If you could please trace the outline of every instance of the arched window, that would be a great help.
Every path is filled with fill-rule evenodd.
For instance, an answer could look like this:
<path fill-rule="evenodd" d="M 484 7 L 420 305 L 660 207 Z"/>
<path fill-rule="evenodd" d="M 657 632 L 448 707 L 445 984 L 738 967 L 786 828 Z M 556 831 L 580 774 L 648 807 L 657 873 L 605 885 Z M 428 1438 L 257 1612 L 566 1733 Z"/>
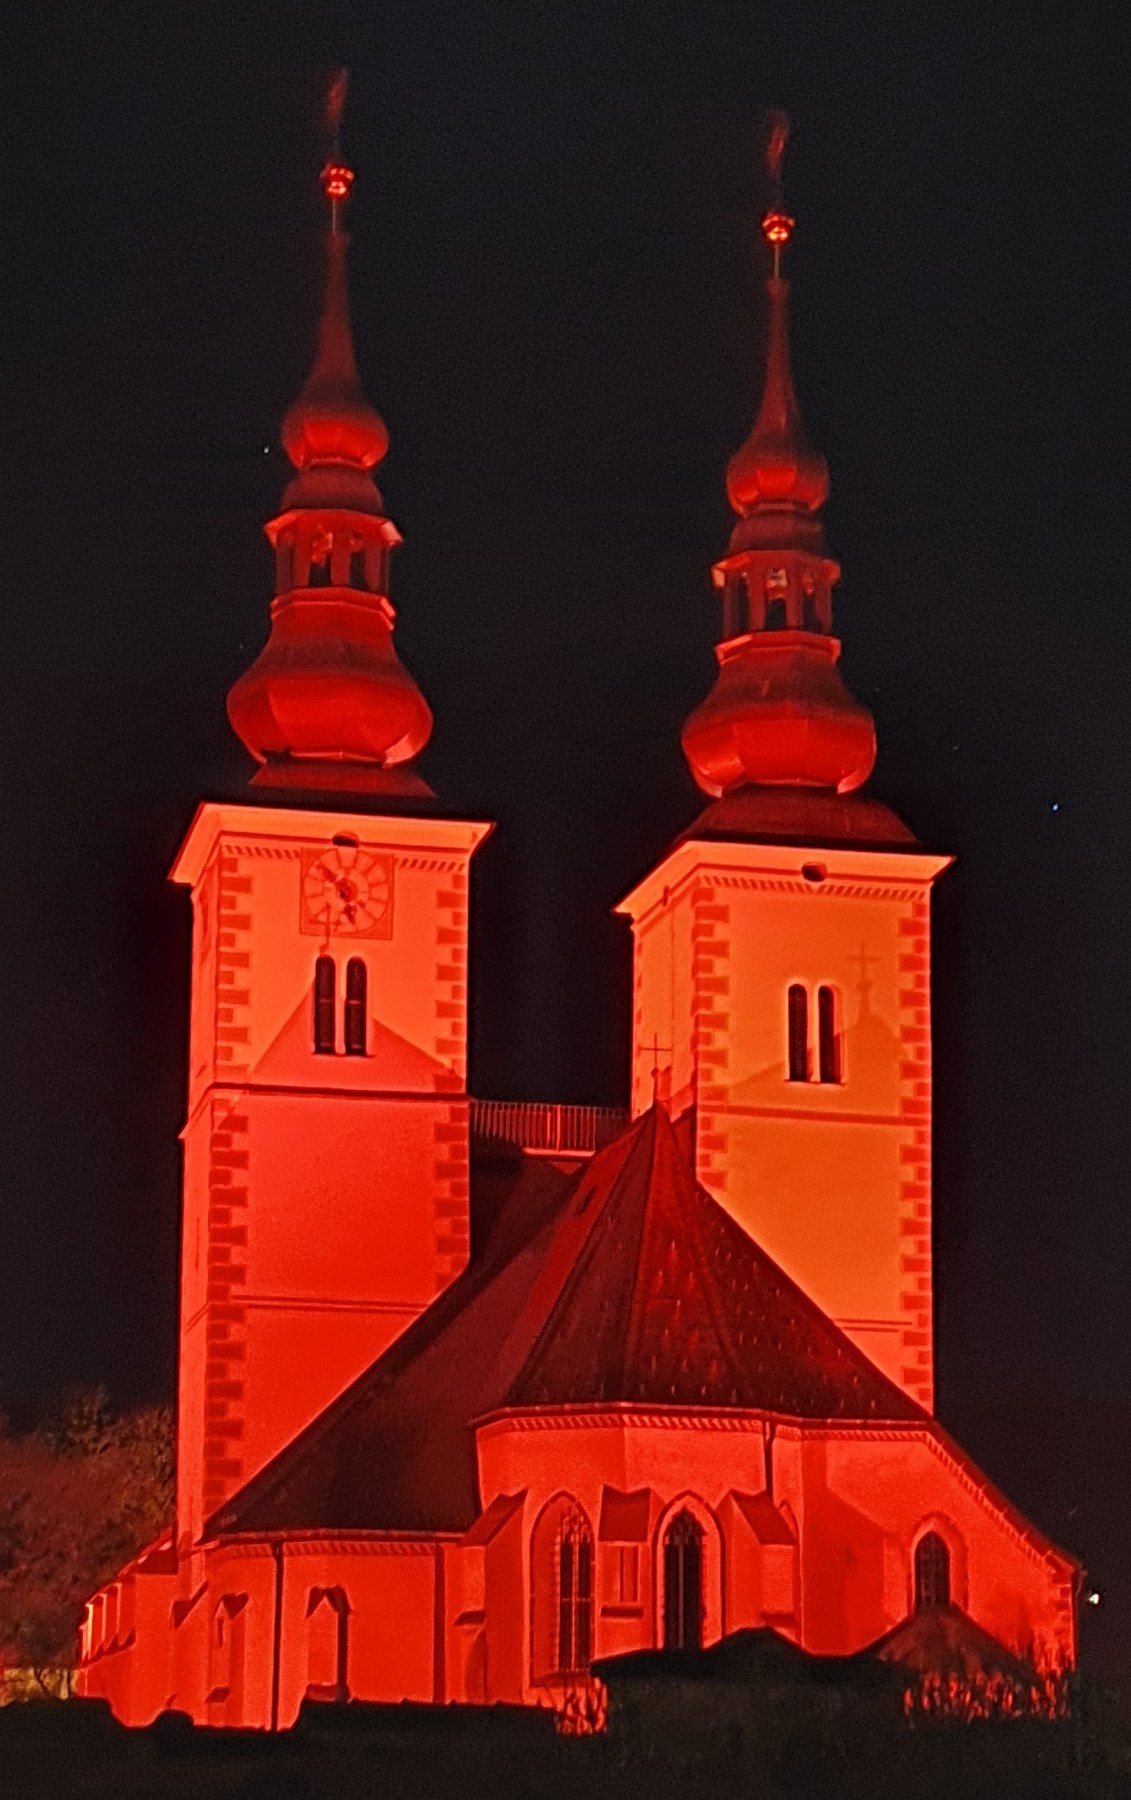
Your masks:
<path fill-rule="evenodd" d="M 336 1051 L 336 966 L 333 958 L 323 955 L 318 957 L 315 967 L 313 1027 L 314 1050 L 316 1054 L 331 1055 Z"/>
<path fill-rule="evenodd" d="M 699 1649 L 703 1644 L 703 1530 L 690 1511 L 683 1510 L 672 1521 L 664 1535 L 663 1550 L 664 1614 L 663 1647 L 673 1649 Z"/>
<path fill-rule="evenodd" d="M 818 990 L 818 1044 L 819 1078 L 822 1083 L 839 1083 L 841 1076 L 840 1036 L 837 1029 L 836 1004 L 836 993 L 831 987 L 821 986 Z"/>
<path fill-rule="evenodd" d="M 315 1588 L 310 1591 L 307 1607 L 307 1698 L 336 1701 L 348 1698 L 347 1672 L 349 1607 L 345 1594 L 340 1588 Z"/>
<path fill-rule="evenodd" d="M 592 1590 L 593 1544 L 587 1521 L 579 1509 L 574 1509 L 563 1523 L 558 1546 L 558 1647 L 557 1664 L 559 1673 L 587 1673 L 592 1652 Z"/>
<path fill-rule="evenodd" d="M 354 957 L 348 962 L 346 973 L 345 1025 L 345 1049 L 347 1055 L 364 1056 L 367 1052 L 367 969 L 364 960 Z"/>
<path fill-rule="evenodd" d="M 583 1508 L 564 1494 L 545 1508 L 535 1527 L 531 1547 L 533 1679 L 548 1680 L 586 1674 L 593 1654 L 593 1588 L 594 1554 L 592 1529 Z"/>
<path fill-rule="evenodd" d="M 950 1553 L 944 1540 L 935 1532 L 928 1532 L 916 1544 L 914 1556 L 915 1610 L 919 1612 L 942 1609 L 950 1603 Z"/>
<path fill-rule="evenodd" d="M 789 986 L 787 1002 L 788 1046 L 788 1079 L 792 1082 L 806 1082 L 809 1078 L 808 1022 L 808 995 L 803 985 L 796 983 Z"/>

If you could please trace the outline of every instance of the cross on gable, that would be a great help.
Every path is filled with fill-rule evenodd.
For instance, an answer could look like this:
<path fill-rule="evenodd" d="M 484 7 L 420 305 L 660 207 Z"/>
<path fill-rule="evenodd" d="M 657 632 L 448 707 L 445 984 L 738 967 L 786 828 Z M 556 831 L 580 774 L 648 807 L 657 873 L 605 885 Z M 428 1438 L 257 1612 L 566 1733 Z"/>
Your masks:
<path fill-rule="evenodd" d="M 861 991 L 867 991 L 872 985 L 870 977 L 870 967 L 879 965 L 882 960 L 880 956 L 869 952 L 863 940 L 858 951 L 850 954 L 848 958 L 849 962 L 858 966 L 860 971 L 858 985 Z"/>
<path fill-rule="evenodd" d="M 652 1054 L 651 1072 L 653 1105 L 657 1103 L 659 1099 L 660 1076 L 662 1072 L 670 1074 L 670 1066 L 661 1072 L 659 1059 L 661 1055 L 672 1056 L 672 1046 L 661 1044 L 657 1034 L 653 1033 L 651 1043 L 645 1041 L 638 1045 L 634 1054 L 638 1057 L 646 1053 Z"/>

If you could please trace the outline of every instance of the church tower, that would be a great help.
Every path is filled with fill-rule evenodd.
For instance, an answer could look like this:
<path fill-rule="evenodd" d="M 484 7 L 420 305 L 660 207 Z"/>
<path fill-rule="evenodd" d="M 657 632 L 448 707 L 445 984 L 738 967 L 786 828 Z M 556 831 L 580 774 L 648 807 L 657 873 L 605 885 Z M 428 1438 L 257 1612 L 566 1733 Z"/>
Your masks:
<path fill-rule="evenodd" d="M 788 287 L 780 266 L 795 225 L 781 203 L 780 174 L 788 122 L 775 114 L 767 147 L 772 203 L 761 224 L 770 260 L 766 361 L 761 405 L 751 433 L 728 466 L 728 495 L 738 519 L 726 555 L 712 571 L 724 612 L 715 687 L 683 727 L 683 746 L 693 777 L 714 803 L 622 904 L 634 931 L 633 1111 L 644 1110 L 658 1085 L 673 1113 L 691 1121 L 697 1177 L 882 1370 L 929 1410 L 932 1404 L 930 890 L 949 858 L 924 853 L 890 810 L 858 794 L 875 762 L 873 719 L 848 693 L 837 670 L 840 645 L 832 632 L 832 590 L 840 572 L 826 545 L 820 513 L 829 488 L 826 462 L 807 442 L 794 391 L 788 333 Z"/>
<path fill-rule="evenodd" d="M 389 557 L 400 540 L 372 477 L 389 444 L 385 426 L 362 392 L 352 348 L 342 213 L 354 178 L 336 150 L 345 78 L 331 92 L 332 153 L 321 179 L 329 210 L 326 293 L 315 366 L 283 423 L 282 440 L 295 472 L 267 534 L 275 552 L 276 586 L 268 645 L 229 695 L 230 722 L 258 764 L 251 803 L 206 803 L 198 810 L 171 876 L 192 889 L 193 935 L 188 1119 L 185 1130 L 178 1440 L 177 1546 L 191 1548 L 216 1507 L 308 1423 L 464 1269 L 469 1249 L 469 1130 L 466 1071 L 469 860 L 490 826 L 443 816 L 412 764 L 431 734 L 431 711 L 394 650 Z"/>

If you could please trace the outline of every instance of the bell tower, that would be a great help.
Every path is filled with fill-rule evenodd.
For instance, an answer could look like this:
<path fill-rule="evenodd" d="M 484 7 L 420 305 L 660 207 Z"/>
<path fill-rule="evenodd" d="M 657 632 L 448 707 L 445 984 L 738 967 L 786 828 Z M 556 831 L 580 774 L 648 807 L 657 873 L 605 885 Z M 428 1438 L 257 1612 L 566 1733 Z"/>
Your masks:
<path fill-rule="evenodd" d="M 230 721 L 258 764 L 251 803 L 205 803 L 196 814 L 171 876 L 192 890 L 193 935 L 188 1118 L 185 1130 L 178 1431 L 177 1541 L 190 1549 L 221 1502 L 261 1467 L 397 1336 L 465 1266 L 469 1247 L 469 1135 L 466 1075 L 469 861 L 490 826 L 442 815 L 412 764 L 431 734 L 431 711 L 394 650 L 389 558 L 399 539 L 372 477 L 388 446 L 386 427 L 361 390 L 353 351 L 341 215 L 354 178 L 337 149 L 344 76 L 330 92 L 331 153 L 321 179 L 329 210 L 326 295 L 315 364 L 281 431 L 295 473 L 267 533 L 277 560 L 269 642 L 228 698 Z"/>
<path fill-rule="evenodd" d="M 828 467 L 806 438 L 793 385 L 782 257 L 795 227 L 782 202 L 780 169 L 789 125 L 780 113 L 771 117 L 766 160 L 772 201 L 761 223 L 769 260 L 767 345 L 762 400 L 751 434 L 728 465 L 728 494 L 737 518 L 727 553 L 712 572 L 724 609 L 715 688 L 683 726 L 683 747 L 694 779 L 713 802 L 662 861 L 621 904 L 634 934 L 633 1109 L 644 1110 L 658 1083 L 674 1114 L 690 1118 L 698 1178 L 879 1366 L 928 1409 L 933 1403 L 931 1175 L 930 890 L 949 858 L 926 853 L 890 810 L 860 794 L 876 759 L 874 721 L 847 691 L 837 667 L 841 645 L 832 633 L 832 590 L 840 572 L 826 545 L 820 512 L 828 491 Z"/>

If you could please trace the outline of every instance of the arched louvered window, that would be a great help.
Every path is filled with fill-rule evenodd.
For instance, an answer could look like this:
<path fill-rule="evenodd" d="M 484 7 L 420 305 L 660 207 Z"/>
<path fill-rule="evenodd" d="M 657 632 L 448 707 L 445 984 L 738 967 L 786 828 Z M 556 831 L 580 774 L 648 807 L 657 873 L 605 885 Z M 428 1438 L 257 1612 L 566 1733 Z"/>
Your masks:
<path fill-rule="evenodd" d="M 685 1510 L 678 1514 L 665 1532 L 663 1546 L 664 1616 L 663 1642 L 666 1649 L 699 1649 L 703 1640 L 703 1530 L 692 1514 Z"/>
<path fill-rule="evenodd" d="M 345 1050 L 347 1055 L 364 1056 L 367 1052 L 367 968 L 363 959 L 354 957 L 348 962 L 346 973 L 345 1024 Z"/>
<path fill-rule="evenodd" d="M 928 1532 L 917 1543 L 914 1556 L 915 1610 L 919 1612 L 942 1609 L 950 1603 L 950 1553 L 944 1540 L 935 1532 Z"/>
<path fill-rule="evenodd" d="M 788 1056 L 788 1079 L 792 1082 L 806 1082 L 809 1078 L 808 1018 L 808 995 L 803 985 L 796 983 L 789 986 L 787 1002 Z"/>
<path fill-rule="evenodd" d="M 821 986 L 818 990 L 818 1046 L 819 1078 L 822 1083 L 839 1083 L 841 1079 L 841 1051 L 840 1038 L 837 1026 L 836 992 L 829 986 Z"/>
<path fill-rule="evenodd" d="M 315 968 L 313 1007 L 313 1037 L 315 1054 L 334 1055 L 336 1046 L 336 966 L 333 957 L 323 955 L 318 957 Z"/>

